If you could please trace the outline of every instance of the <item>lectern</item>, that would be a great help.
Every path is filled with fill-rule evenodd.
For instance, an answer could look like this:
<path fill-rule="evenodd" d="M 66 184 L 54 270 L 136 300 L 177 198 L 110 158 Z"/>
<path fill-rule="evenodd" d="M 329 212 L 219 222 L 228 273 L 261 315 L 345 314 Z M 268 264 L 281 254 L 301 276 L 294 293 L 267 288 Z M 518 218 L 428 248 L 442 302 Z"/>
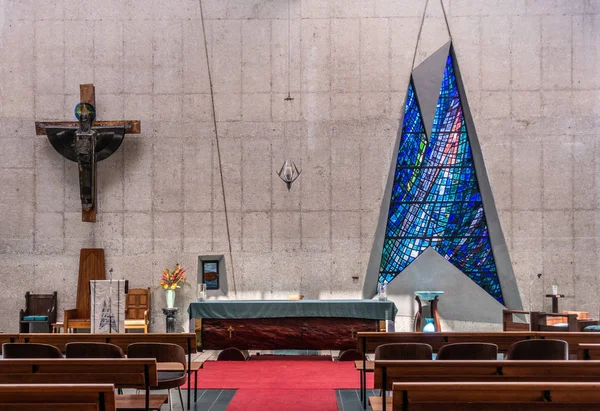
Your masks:
<path fill-rule="evenodd" d="M 437 308 L 439 297 L 445 292 L 441 291 L 415 291 L 415 299 L 418 304 L 418 312 L 416 313 L 415 324 L 415 332 L 440 332 L 441 328 Z"/>
<path fill-rule="evenodd" d="M 90 280 L 91 302 L 91 333 L 117 333 L 124 332 L 125 311 L 125 307 L 127 287 L 127 280 Z"/>

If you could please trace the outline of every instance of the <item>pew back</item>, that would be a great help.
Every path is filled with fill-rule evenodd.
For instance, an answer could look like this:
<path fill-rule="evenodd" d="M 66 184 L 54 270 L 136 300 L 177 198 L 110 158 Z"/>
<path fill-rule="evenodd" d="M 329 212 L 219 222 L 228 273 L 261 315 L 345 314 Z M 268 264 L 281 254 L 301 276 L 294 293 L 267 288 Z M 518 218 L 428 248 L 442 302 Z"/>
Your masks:
<path fill-rule="evenodd" d="M 178 345 L 182 347 L 186 354 L 197 352 L 196 337 L 194 333 L 129 333 L 99 334 L 69 333 L 63 334 L 34 333 L 30 334 L 19 334 L 19 341 L 25 343 L 41 343 L 55 346 L 64 352 L 66 344 L 72 342 L 97 342 L 110 343 L 119 346 L 127 355 L 127 347 L 133 343 L 169 343 Z"/>
<path fill-rule="evenodd" d="M 579 344 L 600 344 L 600 332 L 532 332 L 510 331 L 508 332 L 451 332 L 429 333 L 401 332 L 357 332 L 357 350 L 362 354 L 374 353 L 377 346 L 388 343 L 425 343 L 431 345 L 435 353 L 444 345 L 463 342 L 492 343 L 498 345 L 499 353 L 506 353 L 512 344 L 519 341 L 534 339 L 555 339 L 567 341 L 570 354 L 577 354 Z"/>
<path fill-rule="evenodd" d="M 359 332 L 357 335 L 357 350 L 361 353 L 367 354 L 374 353 L 377 346 L 388 343 L 425 343 L 431 345 L 434 352 L 437 352 L 443 346 L 449 344 L 467 342 L 492 343 L 498 345 L 499 352 L 507 352 L 510 346 L 516 342 L 531 339 L 535 339 L 535 333 L 529 332 L 492 332 L 488 333 L 458 332 L 424 333 L 416 332 L 395 332 L 391 333 L 375 332 Z M 600 343 L 600 334 L 598 339 Z"/>
<path fill-rule="evenodd" d="M 155 359 L 1 359 L 0 364 L 0 384 L 113 384 L 118 388 L 129 388 L 144 389 L 158 385 L 157 363 Z"/>
<path fill-rule="evenodd" d="M 464 382 L 458 383 L 440 382 L 438 383 L 394 383 L 393 388 L 393 410 L 404 411 L 419 411 L 438 410 L 453 411 L 464 410 L 468 411 L 481 410 L 491 411 L 508 410 L 568 410 L 572 411 L 595 410 L 600 410 L 600 383 L 536 382 L 515 383 L 495 382 Z"/>
<path fill-rule="evenodd" d="M 432 360 L 428 361 L 375 361 L 375 371 L 374 388 L 390 390 L 394 382 L 467 382 L 471 381 L 526 382 L 544 381 L 559 382 L 591 382 L 600 383 L 600 361 L 513 361 L 509 360 L 493 361 L 475 361 L 455 360 L 441 361 Z"/>
<path fill-rule="evenodd" d="M 113 384 L 57 384 L 47 385 L 25 384 L 17 385 L 0 385 L 0 409 L 15 411 L 28 411 L 32 410 L 49 411 L 115 411 L 115 397 Z"/>

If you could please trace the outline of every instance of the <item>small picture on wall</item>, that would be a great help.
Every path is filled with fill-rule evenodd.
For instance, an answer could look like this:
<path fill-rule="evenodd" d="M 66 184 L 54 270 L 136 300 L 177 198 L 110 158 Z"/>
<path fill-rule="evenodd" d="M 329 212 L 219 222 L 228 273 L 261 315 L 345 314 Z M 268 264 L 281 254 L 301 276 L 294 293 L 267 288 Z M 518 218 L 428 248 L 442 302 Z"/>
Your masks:
<path fill-rule="evenodd" d="M 206 284 L 206 290 L 219 290 L 219 280 L 218 261 L 202 261 L 202 267 L 203 283 Z"/>

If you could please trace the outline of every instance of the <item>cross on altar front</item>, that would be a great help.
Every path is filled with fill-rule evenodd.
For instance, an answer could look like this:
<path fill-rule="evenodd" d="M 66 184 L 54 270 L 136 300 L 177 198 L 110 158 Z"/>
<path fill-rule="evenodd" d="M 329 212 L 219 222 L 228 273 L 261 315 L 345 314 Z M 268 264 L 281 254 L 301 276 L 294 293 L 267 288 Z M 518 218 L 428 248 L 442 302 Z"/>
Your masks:
<path fill-rule="evenodd" d="M 36 135 L 47 135 L 51 145 L 64 157 L 79 164 L 79 172 L 80 194 L 82 205 L 82 222 L 95 222 L 97 209 L 96 182 L 96 163 L 107 158 L 120 147 L 125 134 L 139 134 L 141 130 L 141 124 L 139 120 L 106 121 L 95 121 L 95 88 L 93 84 L 81 84 L 80 89 L 80 102 L 74 109 L 78 122 L 36 122 Z"/>

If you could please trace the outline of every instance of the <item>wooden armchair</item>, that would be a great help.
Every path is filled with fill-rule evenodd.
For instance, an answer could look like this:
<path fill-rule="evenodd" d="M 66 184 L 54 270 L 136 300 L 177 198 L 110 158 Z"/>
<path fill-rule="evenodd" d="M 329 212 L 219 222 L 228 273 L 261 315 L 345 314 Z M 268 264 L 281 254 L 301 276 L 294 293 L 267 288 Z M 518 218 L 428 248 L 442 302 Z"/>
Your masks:
<path fill-rule="evenodd" d="M 144 334 L 148 332 L 151 295 L 151 291 L 149 287 L 146 289 L 129 289 L 126 299 L 125 320 L 125 324 L 124 326 L 125 330 L 132 329 L 143 329 Z"/>
<path fill-rule="evenodd" d="M 528 322 L 526 322 L 530 314 L 530 311 L 514 310 L 503 310 L 503 331 L 529 331 L 530 327 Z M 515 322 L 515 315 L 520 320 Z"/>
<path fill-rule="evenodd" d="M 579 325 L 577 321 L 577 314 L 565 314 L 555 313 L 535 312 L 531 312 L 531 331 L 536 331 L 579 332 Z"/>
<path fill-rule="evenodd" d="M 51 324 L 56 323 L 57 299 L 57 292 L 50 294 L 32 294 L 26 291 L 25 298 L 26 306 L 25 310 L 20 310 L 19 319 L 19 333 L 43 332 L 49 333 Z"/>
<path fill-rule="evenodd" d="M 77 329 L 91 329 L 91 303 L 90 288 L 89 284 L 90 280 L 105 280 L 104 249 L 81 249 L 77 290 L 76 309 L 64 310 L 64 327 L 65 331 Z"/>

